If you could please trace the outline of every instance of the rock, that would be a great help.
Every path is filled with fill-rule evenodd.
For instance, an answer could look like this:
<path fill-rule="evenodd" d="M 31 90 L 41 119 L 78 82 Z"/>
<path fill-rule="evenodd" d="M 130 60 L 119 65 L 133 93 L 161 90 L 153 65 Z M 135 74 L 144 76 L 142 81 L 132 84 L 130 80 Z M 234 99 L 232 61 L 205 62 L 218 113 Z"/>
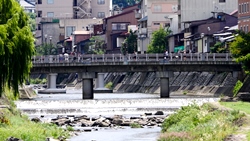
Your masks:
<path fill-rule="evenodd" d="M 93 125 L 95 123 L 93 122 L 85 119 L 81 119 L 80 121 L 81 125 L 81 127 L 89 127 Z"/>
<path fill-rule="evenodd" d="M 228 96 L 225 96 L 221 98 L 220 101 L 223 102 L 233 102 L 233 98 Z"/>
<path fill-rule="evenodd" d="M 145 113 L 146 116 L 152 115 L 152 113 Z"/>
<path fill-rule="evenodd" d="M 64 118 L 60 118 L 62 119 L 58 119 L 54 121 L 51 122 L 54 123 L 59 126 L 66 125 L 64 124 L 69 124 L 71 122 L 70 119 Z"/>
<path fill-rule="evenodd" d="M 158 111 L 153 115 L 164 115 L 163 111 Z"/>
<path fill-rule="evenodd" d="M 240 92 L 238 95 L 239 98 L 243 101 L 250 101 L 250 93 L 248 92 Z"/>
<path fill-rule="evenodd" d="M 30 120 L 37 123 L 42 121 L 37 117 L 33 118 Z"/>
<path fill-rule="evenodd" d="M 22 141 L 22 140 L 14 137 L 10 137 L 6 140 L 9 141 Z"/>

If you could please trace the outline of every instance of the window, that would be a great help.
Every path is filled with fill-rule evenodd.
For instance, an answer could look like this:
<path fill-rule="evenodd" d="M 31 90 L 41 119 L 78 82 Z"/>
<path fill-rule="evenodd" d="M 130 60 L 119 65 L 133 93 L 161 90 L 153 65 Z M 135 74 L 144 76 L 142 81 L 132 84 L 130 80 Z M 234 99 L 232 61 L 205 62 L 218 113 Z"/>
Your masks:
<path fill-rule="evenodd" d="M 248 13 L 249 11 L 249 3 L 247 3 L 246 10 Z"/>
<path fill-rule="evenodd" d="M 153 24 L 159 26 L 161 24 L 159 23 L 155 23 Z"/>
<path fill-rule="evenodd" d="M 37 17 L 42 17 L 42 11 L 38 11 L 37 13 Z"/>
<path fill-rule="evenodd" d="M 103 12 L 98 12 L 98 13 L 97 17 L 100 18 L 105 18 L 105 13 Z"/>
<path fill-rule="evenodd" d="M 54 17 L 54 12 L 47 12 L 47 17 Z"/>
<path fill-rule="evenodd" d="M 154 5 L 154 12 L 161 12 L 162 10 L 161 5 Z"/>
<path fill-rule="evenodd" d="M 53 4 L 54 2 L 54 0 L 47 0 L 48 5 L 49 4 Z"/>
<path fill-rule="evenodd" d="M 112 26 L 112 30 L 127 30 L 127 24 L 125 23 L 113 23 Z"/>
<path fill-rule="evenodd" d="M 66 29 L 66 37 L 70 37 L 75 30 L 75 26 L 67 26 Z"/>
<path fill-rule="evenodd" d="M 241 5 L 239 3 L 239 7 L 238 10 L 240 14 L 241 12 Z"/>
<path fill-rule="evenodd" d="M 97 3 L 97 4 L 101 5 L 105 4 L 105 0 L 98 0 Z"/>
<path fill-rule="evenodd" d="M 41 30 L 41 24 L 38 24 L 38 30 Z"/>
<path fill-rule="evenodd" d="M 246 33 L 248 33 L 249 29 L 248 28 L 248 24 L 246 27 Z"/>
<path fill-rule="evenodd" d="M 225 0 L 219 0 L 219 3 L 225 3 L 227 1 Z"/>
<path fill-rule="evenodd" d="M 42 0 L 38 0 L 37 3 L 38 4 L 42 4 Z"/>

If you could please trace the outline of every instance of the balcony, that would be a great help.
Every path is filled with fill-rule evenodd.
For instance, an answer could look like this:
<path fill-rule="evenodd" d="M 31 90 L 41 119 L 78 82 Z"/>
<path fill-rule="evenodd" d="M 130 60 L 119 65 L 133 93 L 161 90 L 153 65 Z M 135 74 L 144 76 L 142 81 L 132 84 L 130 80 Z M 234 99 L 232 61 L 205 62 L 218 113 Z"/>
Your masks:
<path fill-rule="evenodd" d="M 41 23 L 59 23 L 59 19 L 52 18 L 44 17 L 42 18 L 41 19 Z"/>
<path fill-rule="evenodd" d="M 140 28 L 139 31 L 139 35 L 143 34 L 147 35 L 147 28 Z"/>
<path fill-rule="evenodd" d="M 135 18 L 137 19 L 141 19 L 142 15 L 141 13 L 135 13 Z"/>

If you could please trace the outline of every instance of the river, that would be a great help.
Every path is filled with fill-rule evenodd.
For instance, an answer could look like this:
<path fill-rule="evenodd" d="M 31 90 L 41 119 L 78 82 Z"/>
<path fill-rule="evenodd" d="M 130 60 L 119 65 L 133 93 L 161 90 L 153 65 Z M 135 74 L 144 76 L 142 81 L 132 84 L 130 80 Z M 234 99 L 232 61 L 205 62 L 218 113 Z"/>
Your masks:
<path fill-rule="evenodd" d="M 174 110 L 187 105 L 193 103 L 201 104 L 205 102 L 211 102 L 218 101 L 220 98 L 206 97 L 191 97 L 183 95 L 173 96 L 167 99 L 160 99 L 159 94 L 130 93 L 112 93 L 94 94 L 94 100 L 82 100 L 81 90 L 72 89 L 68 89 L 66 94 L 38 94 L 37 98 L 30 100 L 22 100 L 16 101 L 17 108 L 30 117 L 39 117 L 43 116 L 43 120 L 48 120 L 59 115 L 67 116 L 72 115 L 76 116 L 85 115 L 92 117 L 105 116 L 122 115 L 126 117 L 136 116 L 140 116 L 146 113 L 151 113 L 153 114 L 157 111 L 163 111 L 165 115 L 173 114 Z M 156 126 L 152 127 L 149 127 L 133 129 L 129 127 L 119 128 L 92 128 L 90 132 L 82 132 L 78 133 L 78 136 L 74 136 L 69 139 L 71 141 L 156 141 L 159 137 L 161 128 Z M 82 129 L 79 126 L 78 129 Z"/>

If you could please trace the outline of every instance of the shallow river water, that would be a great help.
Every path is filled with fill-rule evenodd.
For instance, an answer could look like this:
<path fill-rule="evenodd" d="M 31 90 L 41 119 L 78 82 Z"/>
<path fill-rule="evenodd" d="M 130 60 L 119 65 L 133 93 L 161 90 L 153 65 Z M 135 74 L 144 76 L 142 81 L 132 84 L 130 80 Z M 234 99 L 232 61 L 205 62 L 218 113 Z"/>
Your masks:
<path fill-rule="evenodd" d="M 69 89 L 66 94 L 38 94 L 37 98 L 30 100 L 22 100 L 16 101 L 17 108 L 30 117 L 39 117 L 44 116 L 44 121 L 54 117 L 58 115 L 86 115 L 92 117 L 97 117 L 100 115 L 105 116 L 122 115 L 126 117 L 137 116 L 143 115 L 145 113 L 151 113 L 153 114 L 157 111 L 163 111 L 165 116 L 174 112 L 173 110 L 189 104 L 194 103 L 201 104 L 205 102 L 211 102 L 218 101 L 220 98 L 206 97 L 190 97 L 181 95 L 179 96 L 171 96 L 167 99 L 160 99 L 159 94 L 128 93 L 115 93 L 95 94 L 93 100 L 82 100 L 81 90 Z M 69 139 L 71 141 L 155 141 L 159 138 L 161 127 L 148 127 L 136 129 L 133 129 L 129 127 L 124 128 L 98 128 L 98 131 L 93 130 L 90 132 L 82 132 L 78 133 L 78 136 L 74 136 Z"/>

